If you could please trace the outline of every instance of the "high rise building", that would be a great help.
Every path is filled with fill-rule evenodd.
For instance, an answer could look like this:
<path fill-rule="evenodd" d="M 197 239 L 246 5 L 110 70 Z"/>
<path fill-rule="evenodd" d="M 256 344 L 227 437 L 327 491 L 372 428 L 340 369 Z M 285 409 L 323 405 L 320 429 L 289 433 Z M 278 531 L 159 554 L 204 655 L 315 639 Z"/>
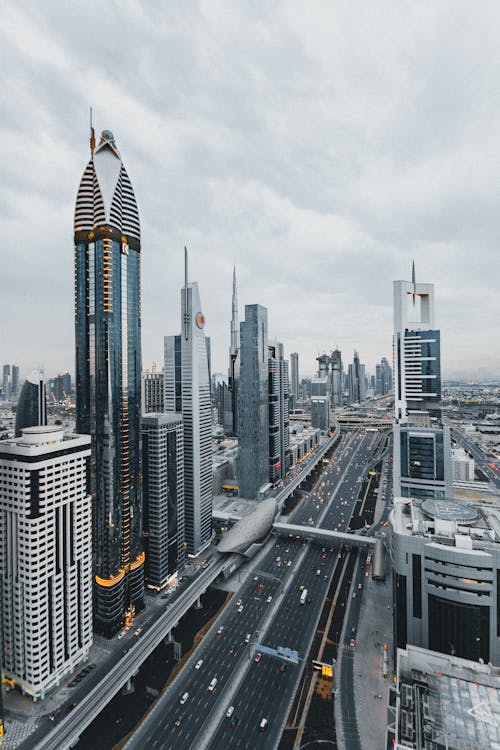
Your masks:
<path fill-rule="evenodd" d="M 354 351 L 353 363 L 349 364 L 348 372 L 349 392 L 349 399 L 350 403 L 360 403 L 366 399 L 366 382 L 365 365 L 360 363 L 358 351 Z"/>
<path fill-rule="evenodd" d="M 449 428 L 442 423 L 441 412 L 440 332 L 434 328 L 434 284 L 416 284 L 414 269 L 412 281 L 394 281 L 394 335 L 393 339 L 395 412 L 393 477 L 394 481 L 394 496 L 415 497 L 452 497 L 452 472 Z"/>
<path fill-rule="evenodd" d="M 231 404 L 230 412 L 224 411 L 224 420 L 223 424 L 225 433 L 229 435 L 238 435 L 237 417 L 238 409 L 237 405 L 238 399 L 238 384 L 239 372 L 238 357 L 240 345 L 240 334 L 238 318 L 237 283 L 236 282 L 236 270 L 234 266 L 233 271 L 232 304 L 232 309 L 230 333 L 229 367 L 228 374 L 228 382 L 227 387 L 230 394 Z"/>
<path fill-rule="evenodd" d="M 268 411 L 269 417 L 269 482 L 274 483 L 285 478 L 290 464 L 289 413 L 289 388 L 288 363 L 284 358 L 284 348 L 282 343 L 272 342 L 268 348 L 268 383 L 269 405 Z"/>
<path fill-rule="evenodd" d="M 290 392 L 294 397 L 295 404 L 299 397 L 299 354 L 295 352 L 290 354 L 290 370 L 291 368 L 290 377 L 291 380 L 290 385 Z"/>
<path fill-rule="evenodd" d="M 197 282 L 188 282 L 187 269 L 187 251 L 185 251 L 185 283 L 181 293 L 181 320 L 182 332 L 180 336 L 167 336 L 164 340 L 165 361 L 164 365 L 165 399 L 165 410 L 169 412 L 182 412 L 184 427 L 184 485 L 185 537 L 188 554 L 196 556 L 210 543 L 212 536 L 212 499 L 211 403 L 207 345 L 204 332 L 205 318 L 201 311 L 201 304 Z"/>
<path fill-rule="evenodd" d="M 0 448 L 0 581 L 2 596 L 2 620 L 3 672 L 25 693 L 36 699 L 41 698 L 81 661 L 86 657 L 92 643 L 92 597 L 91 502 L 89 477 L 90 437 L 86 435 L 64 436 L 62 427 L 40 426 L 23 429 L 21 438 L 3 441 Z"/>
<path fill-rule="evenodd" d="M 342 359 L 340 350 L 337 349 L 332 352 L 330 360 L 331 360 L 331 390 L 332 406 L 342 406 L 342 400 L 343 382 L 342 384 L 343 372 Z"/>
<path fill-rule="evenodd" d="M 19 366 L 14 364 L 12 367 L 12 398 L 14 399 L 18 398 L 20 393 L 19 374 Z"/>
<path fill-rule="evenodd" d="M 148 370 L 143 373 L 142 380 L 142 391 L 143 399 L 142 410 L 143 414 L 152 413 L 160 413 L 164 411 L 164 377 L 163 372 L 159 372 L 153 367 L 151 371 Z"/>
<path fill-rule="evenodd" d="M 145 576 L 147 587 L 159 590 L 166 586 L 170 577 L 184 564 L 184 476 L 183 429 L 182 415 L 173 413 L 151 413 L 142 417 L 143 485 L 144 542 L 146 556 L 145 567 Z"/>
<path fill-rule="evenodd" d="M 96 630 L 110 637 L 121 627 L 127 612 L 139 611 L 143 606 L 144 580 L 144 554 L 142 543 L 141 414 L 140 224 L 135 196 L 112 132 L 104 130 L 96 149 L 92 133 L 90 159 L 82 177 L 77 196 L 75 214 L 75 314 L 77 431 L 92 436 L 91 488 L 94 499 L 94 614 Z"/>
<path fill-rule="evenodd" d="M 322 377 L 313 377 L 311 381 L 311 424 L 313 428 L 319 429 L 324 433 L 328 432 L 330 428 L 330 392 L 329 388 L 330 384 L 327 375 Z"/>
<path fill-rule="evenodd" d="M 238 410 L 239 444 L 238 467 L 240 494 L 246 498 L 256 498 L 261 488 L 269 483 L 269 404 L 268 381 L 269 377 L 268 364 L 268 328 L 267 309 L 260 304 L 245 305 L 245 319 L 240 325 L 240 373 L 238 393 Z"/>
<path fill-rule="evenodd" d="M 7 401 L 10 400 L 11 394 L 11 366 L 7 364 L 3 366 L 3 374 L 2 389 L 3 399 Z"/>
<path fill-rule="evenodd" d="M 47 410 L 46 393 L 43 370 L 34 370 L 26 380 L 23 385 L 19 398 L 16 411 L 15 432 L 16 437 L 21 437 L 22 429 L 27 427 L 47 425 Z"/>
<path fill-rule="evenodd" d="M 379 364 L 376 365 L 375 386 L 375 391 L 377 395 L 384 396 L 390 394 L 392 390 L 392 369 L 389 364 L 388 360 L 384 356 Z"/>

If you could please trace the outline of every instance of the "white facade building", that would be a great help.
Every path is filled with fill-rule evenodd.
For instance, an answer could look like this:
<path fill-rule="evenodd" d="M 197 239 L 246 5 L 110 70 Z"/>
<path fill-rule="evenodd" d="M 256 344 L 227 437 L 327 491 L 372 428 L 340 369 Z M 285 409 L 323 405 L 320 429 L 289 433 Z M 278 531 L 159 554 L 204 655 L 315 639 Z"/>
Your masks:
<path fill-rule="evenodd" d="M 91 499 L 89 484 L 90 436 L 82 435 L 64 436 L 62 427 L 38 426 L 24 429 L 20 438 L 2 442 L 0 446 L 0 583 L 2 590 L 2 618 L 3 670 L 25 693 L 36 699 L 44 697 L 48 691 L 59 683 L 61 677 L 86 658 L 92 642 L 92 532 Z"/>
<path fill-rule="evenodd" d="M 473 458 L 468 455 L 464 449 L 456 448 L 452 450 L 453 479 L 457 481 L 474 481 L 475 475 L 475 463 Z"/>

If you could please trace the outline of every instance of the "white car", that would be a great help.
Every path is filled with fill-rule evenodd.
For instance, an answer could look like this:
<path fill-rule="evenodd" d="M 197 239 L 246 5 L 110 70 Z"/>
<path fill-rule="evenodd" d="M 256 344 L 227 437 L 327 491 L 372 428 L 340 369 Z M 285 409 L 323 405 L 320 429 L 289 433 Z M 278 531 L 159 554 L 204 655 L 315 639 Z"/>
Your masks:
<path fill-rule="evenodd" d="M 201 667 L 203 663 L 203 659 L 201 659 L 196 663 L 195 668 L 197 670 L 199 670 Z"/>
<path fill-rule="evenodd" d="M 226 717 L 229 718 L 233 715 L 234 711 L 234 706 L 230 706 L 227 711 L 226 713 Z"/>
<path fill-rule="evenodd" d="M 238 613 L 242 613 L 243 611 L 243 605 L 240 605 L 237 610 Z"/>
<path fill-rule="evenodd" d="M 189 697 L 189 693 L 187 692 L 185 692 L 182 696 L 180 700 L 180 704 L 183 705 L 186 703 Z"/>
<path fill-rule="evenodd" d="M 247 633 L 245 639 L 245 643 L 249 643 L 251 639 L 251 634 L 249 633 Z"/>
<path fill-rule="evenodd" d="M 266 603 L 270 603 L 272 600 L 272 595 L 269 595 L 266 600 Z"/>

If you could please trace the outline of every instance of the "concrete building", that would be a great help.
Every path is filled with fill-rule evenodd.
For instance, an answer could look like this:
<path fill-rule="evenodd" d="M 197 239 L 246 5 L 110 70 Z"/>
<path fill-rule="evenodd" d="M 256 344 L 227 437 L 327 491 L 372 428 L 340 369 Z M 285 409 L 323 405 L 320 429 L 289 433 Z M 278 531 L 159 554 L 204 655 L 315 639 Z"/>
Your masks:
<path fill-rule="evenodd" d="M 500 748 L 500 702 L 498 697 L 499 671 L 497 667 L 454 657 L 446 656 L 424 649 L 409 646 L 406 650 L 398 650 L 397 657 L 396 682 L 389 693 L 389 723 L 385 746 L 397 750 L 487 750 L 491 748 Z"/>
<path fill-rule="evenodd" d="M 474 481 L 475 475 L 475 463 L 473 458 L 467 454 L 465 450 L 461 448 L 454 448 L 452 451 L 452 458 L 453 480 L 462 481 Z"/>
<path fill-rule="evenodd" d="M 377 395 L 384 396 L 390 394 L 392 390 L 392 369 L 387 359 L 384 356 L 379 364 L 376 365 L 376 371 L 374 388 Z"/>
<path fill-rule="evenodd" d="M 336 407 L 342 405 L 343 377 L 343 370 L 342 359 L 340 350 L 337 349 L 332 352 L 330 359 L 331 363 L 331 394 L 332 406 Z"/>
<path fill-rule="evenodd" d="M 20 392 L 19 369 L 18 365 L 13 364 L 12 367 L 11 395 L 13 400 L 16 400 L 19 396 Z"/>
<path fill-rule="evenodd" d="M 142 545 L 141 402 L 141 335 L 140 286 L 141 236 L 138 210 L 133 189 L 112 133 L 105 129 L 96 148 L 92 129 L 90 157 L 80 182 L 76 200 L 74 222 L 74 288 L 76 371 L 76 428 L 78 433 L 92 435 L 91 491 L 94 497 L 93 549 L 95 572 L 94 609 L 95 629 L 107 637 L 113 636 L 121 627 L 127 614 L 140 611 L 144 605 L 144 553 Z"/>
<path fill-rule="evenodd" d="M 46 389 L 43 371 L 39 370 L 34 370 L 26 380 L 22 388 L 19 398 L 16 411 L 15 432 L 16 437 L 21 437 L 22 429 L 27 427 L 47 425 L 47 408 Z"/>
<path fill-rule="evenodd" d="M 11 396 L 11 367 L 8 363 L 3 366 L 2 394 L 5 401 L 9 401 Z"/>
<path fill-rule="evenodd" d="M 294 396 L 294 404 L 298 401 L 300 395 L 300 391 L 299 368 L 299 354 L 295 352 L 290 354 L 290 394 Z"/>
<path fill-rule="evenodd" d="M 183 423 L 182 414 L 166 413 L 150 413 L 142 417 L 143 483 L 143 511 L 145 562 L 145 578 L 148 588 L 160 590 L 166 586 L 170 577 L 183 566 L 185 553 L 184 493 L 184 468 Z"/>
<path fill-rule="evenodd" d="M 164 377 L 163 372 L 158 372 L 154 366 L 151 371 L 147 370 L 142 375 L 142 414 L 156 413 L 160 413 L 164 411 Z"/>
<path fill-rule="evenodd" d="M 211 398 L 210 392 L 209 361 L 204 330 L 205 322 L 197 282 L 188 282 L 187 265 L 187 251 L 185 251 L 185 283 L 181 293 L 181 336 L 165 336 L 164 391 L 166 412 L 182 412 L 184 427 L 184 482 L 185 538 L 188 555 L 196 556 L 202 552 L 212 539 L 212 499 Z"/>
<path fill-rule="evenodd" d="M 291 422 L 290 427 L 290 466 L 294 466 L 298 463 L 319 445 L 321 433 L 320 429 L 309 426 L 301 422 Z"/>
<path fill-rule="evenodd" d="M 238 464 L 240 495 L 250 499 L 256 498 L 261 488 L 269 483 L 269 404 L 268 329 L 267 309 L 259 304 L 245 306 L 245 319 L 240 325 L 240 374 L 238 396 L 239 451 Z"/>
<path fill-rule="evenodd" d="M 360 363 L 358 351 L 354 351 L 353 363 L 349 364 L 348 371 L 349 403 L 362 403 L 366 398 L 366 382 L 365 365 Z"/>
<path fill-rule="evenodd" d="M 395 409 L 393 478 L 395 496 L 416 497 L 452 497 L 452 472 L 449 428 L 442 424 L 441 412 L 440 332 L 434 328 L 434 285 L 416 283 L 414 269 L 412 281 L 397 281 L 393 282 L 394 302 L 394 336 L 393 340 Z"/>
<path fill-rule="evenodd" d="M 314 377 L 311 381 L 311 424 L 313 428 L 317 428 L 323 433 L 327 433 L 330 428 L 330 404 L 329 379 L 326 375 L 325 377 Z"/>
<path fill-rule="evenodd" d="M 3 441 L 0 447 L 0 581 L 2 596 L 3 673 L 34 699 L 43 698 L 50 689 L 57 685 L 62 677 L 86 657 L 92 643 L 92 526 L 90 482 L 91 437 L 84 435 L 64 436 L 62 427 L 41 426 L 24 429 L 20 438 Z"/>
<path fill-rule="evenodd" d="M 416 501 L 395 497 L 395 506 L 390 516 L 391 528 L 390 547 L 393 567 L 394 589 L 394 643 L 400 649 L 409 644 L 468 659 L 500 665 L 500 504 L 470 504 L 447 499 L 428 498 Z"/>
<path fill-rule="evenodd" d="M 273 484 L 284 479 L 289 467 L 289 388 L 288 363 L 284 358 L 284 349 L 283 344 L 276 342 L 271 342 L 268 348 L 268 371 L 269 417 L 269 482 Z"/>

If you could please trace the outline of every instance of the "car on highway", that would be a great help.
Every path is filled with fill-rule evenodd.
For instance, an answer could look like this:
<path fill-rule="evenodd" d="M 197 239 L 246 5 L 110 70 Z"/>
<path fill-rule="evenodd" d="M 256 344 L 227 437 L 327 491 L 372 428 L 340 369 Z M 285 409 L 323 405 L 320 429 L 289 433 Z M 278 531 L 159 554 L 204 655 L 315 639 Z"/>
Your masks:
<path fill-rule="evenodd" d="M 237 611 L 240 615 L 243 611 L 243 607 L 244 609 L 243 605 L 240 605 L 237 610 Z"/>
<path fill-rule="evenodd" d="M 182 696 L 180 700 L 180 704 L 183 705 L 186 703 L 189 697 L 189 693 L 187 692 L 185 692 Z"/>
<path fill-rule="evenodd" d="M 358 590 L 361 590 L 363 588 L 363 584 L 361 582 L 357 584 L 359 585 L 357 586 Z"/>
<path fill-rule="evenodd" d="M 260 731 L 263 732 L 265 731 L 267 724 L 267 718 L 263 718 L 260 723 L 259 728 Z"/>
<path fill-rule="evenodd" d="M 350 647 L 353 648 L 355 647 L 355 643 L 356 643 L 354 638 L 351 638 L 350 641 Z"/>
<path fill-rule="evenodd" d="M 234 716 L 230 726 L 231 726 L 231 729 L 235 729 L 239 721 L 239 718 L 236 716 Z"/>
<path fill-rule="evenodd" d="M 352 599 L 356 599 L 357 598 L 357 594 L 355 590 L 352 595 Z"/>
<path fill-rule="evenodd" d="M 235 604 L 236 607 L 240 607 L 242 603 L 241 600 L 242 599 L 238 599 Z"/>
<path fill-rule="evenodd" d="M 269 604 L 272 600 L 272 595 L 269 595 L 266 600 L 266 604 L 267 603 Z"/>
<path fill-rule="evenodd" d="M 198 670 L 200 669 L 203 663 L 203 659 L 200 659 L 195 665 L 195 669 Z"/>
<path fill-rule="evenodd" d="M 224 629 L 224 626 L 220 626 L 216 632 L 217 635 L 221 635 Z"/>
<path fill-rule="evenodd" d="M 286 668 L 285 665 L 281 664 L 279 668 L 279 671 L 282 673 L 284 673 Z"/>
<path fill-rule="evenodd" d="M 229 655 L 234 655 L 235 653 L 235 649 L 233 646 L 229 651 Z"/>
<path fill-rule="evenodd" d="M 254 659 L 255 663 L 259 663 L 262 657 L 262 654 L 259 652 L 257 652 Z"/>
<path fill-rule="evenodd" d="M 211 692 L 213 692 L 216 686 L 218 681 L 216 677 L 214 677 L 211 681 L 208 687 L 208 691 Z"/>
<path fill-rule="evenodd" d="M 251 638 L 251 634 L 249 633 L 247 633 L 245 639 L 245 641 L 244 642 L 248 644 L 250 642 Z"/>
<path fill-rule="evenodd" d="M 226 717 L 230 719 L 234 712 L 234 706 L 231 705 L 226 712 Z"/>
<path fill-rule="evenodd" d="M 176 727 L 180 727 L 182 723 L 182 721 L 179 717 L 174 723 L 175 728 Z"/>

